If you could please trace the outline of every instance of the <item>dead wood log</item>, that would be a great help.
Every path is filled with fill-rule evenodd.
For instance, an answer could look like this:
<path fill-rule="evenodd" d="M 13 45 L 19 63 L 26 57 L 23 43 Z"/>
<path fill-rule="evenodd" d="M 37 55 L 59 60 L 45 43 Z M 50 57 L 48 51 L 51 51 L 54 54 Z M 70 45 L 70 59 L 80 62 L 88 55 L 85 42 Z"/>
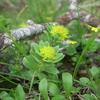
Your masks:
<path fill-rule="evenodd" d="M 75 20 L 76 18 L 76 21 L 79 17 L 81 21 L 85 23 L 87 23 L 92 26 L 99 27 L 100 27 L 100 19 L 98 18 L 97 18 L 91 14 L 86 13 L 82 12 L 79 11 L 80 8 L 78 7 L 77 0 L 69 0 L 70 3 L 68 13 L 67 13 L 64 15 L 60 17 L 59 16 L 57 22 L 63 25 L 64 25 L 68 24 L 71 20 Z"/>
<path fill-rule="evenodd" d="M 32 20 L 28 20 L 27 23 L 29 26 L 25 28 L 21 28 L 14 30 L 10 30 L 9 32 L 13 38 L 17 41 L 24 39 L 28 37 L 31 37 L 35 35 L 43 33 L 43 29 L 44 31 L 46 29 L 46 25 L 48 25 L 52 23 L 42 24 L 35 24 Z M 6 33 L 2 34 L 0 36 L 0 51 L 1 51 L 5 48 L 11 45 L 13 42 L 10 38 L 8 34 Z M 51 24 L 57 24 L 55 23 L 57 22 L 53 23 Z"/>

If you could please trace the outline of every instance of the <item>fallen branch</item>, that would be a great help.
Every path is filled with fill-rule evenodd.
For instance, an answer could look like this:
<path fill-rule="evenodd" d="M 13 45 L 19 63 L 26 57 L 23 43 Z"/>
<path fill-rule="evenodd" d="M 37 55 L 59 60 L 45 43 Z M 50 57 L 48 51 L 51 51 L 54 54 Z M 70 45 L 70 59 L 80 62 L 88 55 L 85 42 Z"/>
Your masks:
<path fill-rule="evenodd" d="M 92 26 L 99 27 L 100 27 L 100 19 L 99 19 L 95 17 L 91 14 L 83 13 L 85 12 L 80 12 L 79 9 L 80 9 L 77 4 L 77 0 L 69 0 L 70 4 L 69 8 L 68 13 L 60 17 L 59 16 L 57 22 L 63 25 L 64 25 L 68 24 L 71 20 L 75 20 L 76 19 L 77 20 L 80 16 L 80 20 L 85 23 L 87 23 Z"/>
<path fill-rule="evenodd" d="M 15 30 L 11 30 L 9 31 L 12 37 L 17 41 L 24 39 L 28 37 L 29 37 L 39 34 L 43 33 L 43 29 L 44 31 L 46 29 L 46 25 L 48 25 L 52 23 L 42 24 L 35 24 L 32 20 L 28 20 L 27 23 L 29 26 L 25 28 L 20 28 Z M 7 33 L 3 33 L 5 34 L 0 35 L 0 51 L 1 51 L 5 48 L 9 46 L 13 43 L 9 36 L 8 37 Z M 55 24 L 57 23 L 53 23 L 51 24 Z"/>
<path fill-rule="evenodd" d="M 78 12 L 77 1 L 77 0 L 69 0 L 70 4 L 69 6 L 69 10 L 68 13 L 63 16 L 59 17 L 57 21 L 51 24 L 53 24 L 58 23 L 64 25 L 68 24 L 70 21 L 71 23 L 71 21 L 76 19 L 76 21 L 79 17 L 80 15 L 80 20 L 83 22 L 90 24 L 92 26 L 94 26 L 99 27 L 100 25 L 100 21 L 99 19 L 94 17 L 93 15 L 84 13 L 82 12 Z M 17 30 L 11 30 L 9 31 L 13 38 L 17 41 L 22 40 L 20 39 L 25 39 L 25 38 L 33 36 L 39 34 L 44 33 L 42 32 L 46 29 L 46 25 L 48 25 L 52 23 L 44 24 L 35 24 L 33 21 L 29 20 L 27 22 L 29 25 L 29 27 L 16 29 Z M 3 33 L 5 34 L 0 35 L 0 51 L 1 51 L 5 48 L 11 45 L 12 44 L 12 40 L 10 38 L 7 34 L 8 33 Z M 80 1 L 82 0 L 79 0 Z"/>

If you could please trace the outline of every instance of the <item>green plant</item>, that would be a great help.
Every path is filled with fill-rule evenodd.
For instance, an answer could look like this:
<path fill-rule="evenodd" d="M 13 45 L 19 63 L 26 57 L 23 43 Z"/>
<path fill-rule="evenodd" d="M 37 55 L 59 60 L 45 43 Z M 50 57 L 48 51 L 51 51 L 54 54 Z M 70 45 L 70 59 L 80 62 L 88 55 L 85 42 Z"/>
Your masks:
<path fill-rule="evenodd" d="M 59 72 L 56 67 L 55 63 L 56 63 L 63 59 L 64 57 L 65 56 L 61 53 L 59 53 L 59 47 L 63 46 L 63 45 L 60 41 L 64 40 L 68 38 L 69 33 L 68 29 L 65 28 L 65 27 L 58 25 L 52 26 L 54 25 L 51 25 L 47 27 L 47 30 L 49 31 L 44 31 L 44 35 L 43 33 L 40 37 L 41 42 L 40 40 L 39 44 L 35 43 L 32 43 L 31 49 L 30 51 L 30 55 L 25 57 L 23 61 L 24 66 L 28 68 L 29 69 L 32 76 L 31 84 L 30 86 L 30 90 L 31 92 L 32 85 L 35 77 L 38 77 L 40 81 L 43 78 L 48 78 L 49 80 L 53 80 L 52 79 L 48 77 L 51 76 L 55 77 L 55 78 L 54 82 L 56 80 L 58 81 L 57 75 Z M 77 43 L 78 42 L 73 41 L 69 41 L 67 48 L 69 47 L 69 45 Z M 55 43 L 59 45 L 57 46 L 55 46 Z M 45 40 L 47 39 L 48 41 Z M 62 33 L 63 31 L 63 35 Z M 46 75 L 45 73 L 46 71 Z"/>
<path fill-rule="evenodd" d="M 89 27 L 93 32 L 94 30 L 92 37 L 88 40 L 83 39 L 83 35 L 85 34 L 87 30 L 83 29 L 80 22 L 80 18 L 78 14 L 78 21 L 74 21 L 74 24 L 69 27 L 68 26 L 64 27 L 64 26 L 58 24 L 54 25 L 48 25 L 42 35 L 39 36 L 39 40 L 35 43 L 31 43 L 31 48 L 28 44 L 27 41 L 34 38 L 34 37 L 20 41 L 16 42 L 12 36 L 10 35 L 8 27 L 6 27 L 9 23 L 9 18 L 8 20 L 3 17 L 0 17 L 0 33 L 5 32 L 9 35 L 8 36 L 13 40 L 14 45 L 5 49 L 4 52 L 7 51 L 7 53 L 0 53 L 0 64 L 4 65 L 9 66 L 10 73 L 8 73 L 0 72 L 2 78 L 0 81 L 5 79 L 6 80 L 16 85 L 18 85 L 16 89 L 14 90 L 12 89 L 10 93 L 4 91 L 0 93 L 0 98 L 4 100 L 17 100 L 22 99 L 20 100 L 25 100 L 25 93 L 23 90 L 22 86 L 17 84 L 17 83 L 10 81 L 14 78 L 12 77 L 16 77 L 22 80 L 26 80 L 28 85 L 30 82 L 29 89 L 29 95 L 33 89 L 40 93 L 40 95 L 35 98 L 30 99 L 33 100 L 42 100 L 40 99 L 49 100 L 47 99 L 54 100 L 70 100 L 72 96 L 73 97 L 77 95 L 77 91 L 80 91 L 81 87 L 75 88 L 77 87 L 73 87 L 74 82 L 72 81 L 75 79 L 78 72 L 78 68 L 83 64 L 87 64 L 86 57 L 88 57 L 88 52 L 93 52 L 97 51 L 98 47 L 98 42 L 94 41 L 94 39 L 99 32 L 99 28 L 97 28 L 89 26 Z M 29 18 L 33 20 L 37 22 L 35 23 L 42 23 L 50 21 L 55 21 L 55 17 L 60 13 L 61 15 L 62 11 L 61 13 L 56 10 L 56 0 L 53 3 L 52 0 L 51 0 L 44 2 L 42 1 L 44 0 L 39 0 L 35 2 L 34 1 L 25 1 L 28 7 L 26 10 L 24 6 L 17 16 L 16 19 L 17 19 L 12 26 L 15 29 L 13 25 L 16 24 L 16 28 L 22 27 L 27 27 L 27 25 L 23 24 L 19 26 L 21 20 L 22 24 L 27 18 Z M 99 76 L 100 72 L 98 68 L 94 67 L 90 70 L 92 76 L 90 78 L 83 78 L 85 77 L 80 78 L 80 81 L 76 81 L 87 87 L 91 90 L 94 95 L 94 96 L 89 95 L 91 94 L 85 94 L 81 96 L 88 100 L 96 100 L 100 99 L 99 82 Z M 69 68 L 73 67 L 72 64 L 73 64 L 75 68 L 73 76 L 69 73 L 65 72 L 68 66 Z M 70 61 L 70 65 L 64 65 L 63 62 L 65 59 L 67 63 L 67 60 L 65 57 L 69 58 L 71 62 Z M 65 67 L 64 70 L 59 70 L 59 66 L 61 67 Z M 8 77 L 6 78 L 2 75 L 7 75 Z M 34 89 L 36 84 L 38 89 Z M 9 91 L 9 88 L 4 90 Z M 64 44 L 63 40 L 67 42 Z M 1 90 L 3 90 L 2 87 Z M 21 93 L 22 97 L 20 95 Z M 34 5 L 34 10 L 33 8 Z M 74 30 L 73 28 L 74 25 Z"/>
<path fill-rule="evenodd" d="M 10 92 L 8 93 L 4 91 L 3 90 L 0 94 L 0 99 L 5 100 L 25 100 L 25 93 L 22 86 L 19 84 L 14 91 L 12 88 L 11 90 L 9 89 Z"/>
<path fill-rule="evenodd" d="M 60 90 L 57 84 L 50 82 L 48 82 L 46 78 L 44 78 L 40 81 L 39 85 L 39 89 L 41 94 L 44 99 L 44 100 L 48 100 L 49 96 L 54 96 L 50 99 L 53 100 L 57 100 L 57 99 L 61 100 L 67 98 L 65 99 L 70 100 L 71 94 L 71 92 L 73 89 L 72 83 L 73 85 L 72 79 L 72 75 L 69 73 L 63 73 L 62 76 L 62 80 L 61 85 L 64 86 L 60 89 L 62 89 L 62 91 Z"/>
<path fill-rule="evenodd" d="M 87 98 L 87 96 L 88 96 L 89 100 L 91 98 L 94 98 L 94 100 L 99 100 L 100 98 L 100 81 L 99 77 L 100 73 L 100 69 L 94 66 L 90 69 L 89 68 L 89 73 L 90 71 L 91 75 L 90 79 L 85 77 L 81 77 L 79 80 L 81 81 L 76 81 L 83 85 L 92 90 L 93 94 L 97 97 L 96 98 L 89 95 L 90 94 L 87 95 L 86 95 L 86 94 L 82 96 L 86 98 Z M 85 99 L 87 100 L 88 100 L 88 99 Z"/>
<path fill-rule="evenodd" d="M 99 32 L 99 30 L 100 28 L 91 27 L 92 32 L 93 30 L 93 35 L 91 37 L 88 41 L 88 42 L 82 52 L 79 58 L 75 67 L 75 68 L 74 72 L 73 77 L 76 78 L 77 72 L 79 68 L 84 55 L 85 55 L 89 48 L 91 47 L 92 43 Z M 96 44 L 95 43 L 95 45 L 96 45 Z M 93 50 L 93 49 L 92 48 L 92 50 Z"/>
<path fill-rule="evenodd" d="M 7 19 L 2 16 L 0 16 L 0 33 L 4 32 L 4 27 L 3 29 L 4 26 L 9 29 L 7 26 L 10 22 L 10 19 Z"/>

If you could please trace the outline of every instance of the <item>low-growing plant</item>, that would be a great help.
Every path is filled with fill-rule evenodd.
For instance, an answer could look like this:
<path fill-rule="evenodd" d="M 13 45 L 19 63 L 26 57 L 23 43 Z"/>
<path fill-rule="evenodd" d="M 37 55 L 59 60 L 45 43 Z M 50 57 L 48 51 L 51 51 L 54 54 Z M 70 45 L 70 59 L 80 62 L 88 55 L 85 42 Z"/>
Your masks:
<path fill-rule="evenodd" d="M 2 74 L 9 75 L 8 80 L 9 80 L 14 76 L 28 81 L 29 90 L 29 94 L 31 94 L 31 91 L 36 91 L 35 89 L 33 90 L 34 85 L 37 84 L 39 95 L 37 98 L 33 98 L 30 100 L 43 100 L 41 99 L 48 100 L 69 100 L 72 98 L 71 97 L 75 96 L 77 91 L 78 91 L 82 88 L 80 87 L 77 88 L 73 86 L 74 84 L 73 80 L 75 79 L 79 68 L 81 64 L 84 64 L 84 60 L 87 56 L 86 53 L 90 51 L 95 52 L 98 48 L 98 43 L 92 40 L 94 40 L 94 39 L 97 35 L 99 31 L 99 28 L 95 28 L 90 26 L 89 27 L 94 33 L 92 37 L 88 40 L 84 40 L 80 39 L 75 40 L 73 35 L 70 35 L 71 30 L 70 32 L 69 28 L 63 26 L 58 24 L 54 25 L 51 25 L 53 24 L 47 26 L 45 31 L 39 36 L 39 40 L 35 43 L 31 43 L 30 51 L 27 47 L 28 45 L 27 43 L 22 41 L 18 42 L 16 42 L 9 32 L 8 28 L 4 27 L 7 24 L 3 24 L 3 20 L 6 23 L 9 21 L 4 18 L 0 17 L 1 19 L 1 23 L 2 27 L 0 27 L 1 32 L 5 31 L 11 39 L 15 45 L 10 48 L 5 49 L 5 51 L 10 50 L 11 50 L 11 58 L 10 60 L 10 56 L 4 56 L 4 58 L 0 63 L 1 64 L 10 66 L 9 67 L 10 73 L 6 73 L 0 72 Z M 78 82 L 83 85 L 89 88 L 93 92 L 96 97 L 94 97 L 88 94 L 84 94 L 83 97 L 88 100 L 89 99 L 96 99 L 96 100 L 100 99 L 99 92 L 99 76 L 100 72 L 98 68 L 94 67 L 93 66 L 91 70 L 90 68 L 91 77 L 90 79 L 82 77 Z M 21 85 L 18 85 L 16 89 L 14 90 L 10 90 L 9 89 L 10 93 L 4 92 L 4 91 L 0 93 L 0 98 L 4 100 L 25 100 L 25 93 Z M 65 56 L 70 56 L 71 59 L 74 66 L 76 64 L 73 76 L 69 73 L 67 72 L 58 70 L 58 67 L 62 65 L 63 60 Z M 79 53 L 77 49 L 81 46 L 82 47 L 80 52 Z M 3 57 L 1 53 L 1 56 L 0 60 Z M 81 34 L 79 38 L 82 38 Z M 60 79 L 59 76 L 63 76 Z M 6 61 L 5 64 L 3 61 Z M 2 75 L 1 76 L 3 79 Z"/>
<path fill-rule="evenodd" d="M 94 66 L 90 69 L 89 70 L 90 74 L 91 74 L 90 78 L 82 77 L 78 80 L 80 81 L 77 80 L 77 82 L 78 82 L 84 86 L 85 86 L 91 90 L 89 91 L 92 91 L 94 95 L 94 96 L 89 95 L 91 94 L 84 94 L 83 97 L 87 100 L 91 99 L 92 100 L 99 100 L 100 98 L 100 78 L 99 80 L 100 74 L 100 68 L 98 68 Z"/>
<path fill-rule="evenodd" d="M 3 100 L 25 100 L 25 93 L 22 86 L 19 84 L 16 88 L 15 90 L 11 89 L 7 89 L 11 92 L 8 93 L 4 91 L 3 90 L 0 94 L 0 99 Z"/>

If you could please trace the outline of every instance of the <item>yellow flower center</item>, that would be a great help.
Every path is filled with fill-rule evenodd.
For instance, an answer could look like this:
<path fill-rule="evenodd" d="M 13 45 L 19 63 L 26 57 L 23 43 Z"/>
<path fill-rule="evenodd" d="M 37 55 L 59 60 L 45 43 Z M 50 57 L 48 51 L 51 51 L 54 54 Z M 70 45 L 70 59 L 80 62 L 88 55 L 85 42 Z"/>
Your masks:
<path fill-rule="evenodd" d="M 45 46 L 41 48 L 40 47 L 40 51 L 41 57 L 42 55 L 44 59 L 53 59 L 55 54 L 55 49 L 53 47 L 49 46 Z"/>
<path fill-rule="evenodd" d="M 58 26 L 53 26 L 51 32 L 49 32 L 53 35 L 59 33 L 59 40 L 64 41 L 65 38 L 69 38 L 68 37 L 69 32 L 68 29 L 63 26 L 57 25 Z"/>
<path fill-rule="evenodd" d="M 69 44 L 74 44 L 78 42 L 75 41 L 69 41 Z"/>

